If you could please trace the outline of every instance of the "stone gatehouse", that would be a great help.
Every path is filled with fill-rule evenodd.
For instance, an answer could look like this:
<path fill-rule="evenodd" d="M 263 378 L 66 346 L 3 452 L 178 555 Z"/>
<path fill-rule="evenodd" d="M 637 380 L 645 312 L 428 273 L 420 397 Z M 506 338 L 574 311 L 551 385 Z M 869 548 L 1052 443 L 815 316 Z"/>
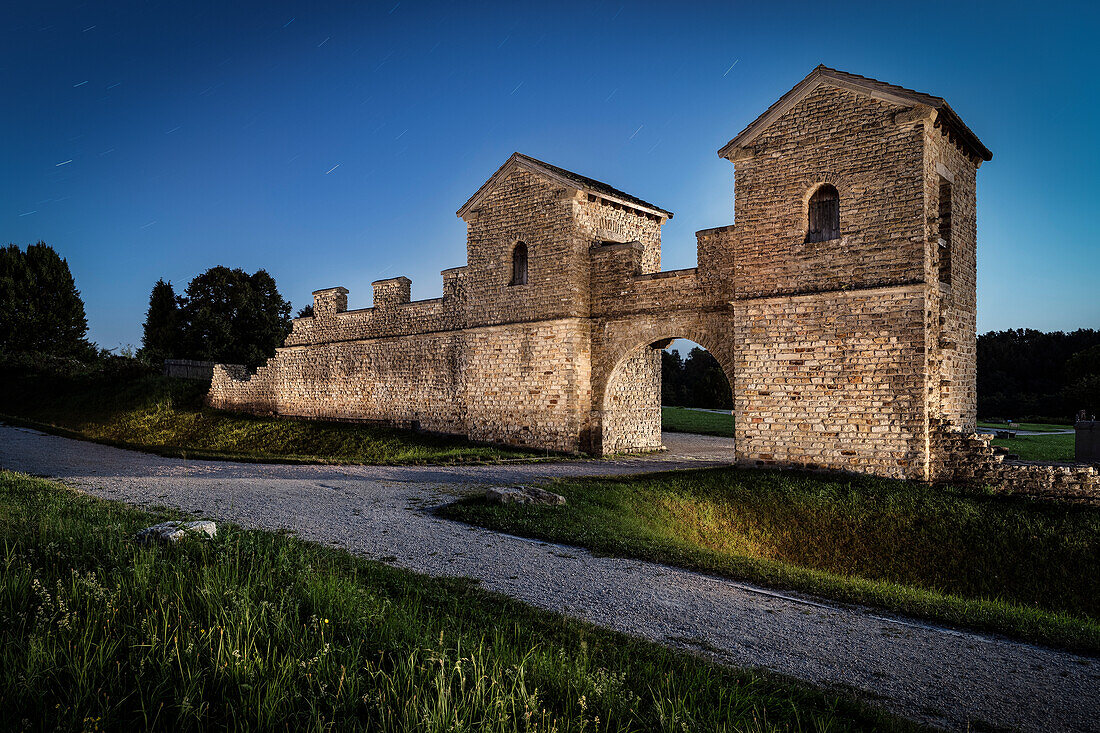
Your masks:
<path fill-rule="evenodd" d="M 660 446 L 660 348 L 679 336 L 700 343 L 718 359 L 733 388 L 736 460 L 856 471 L 929 480 L 948 463 L 936 454 L 938 429 L 973 429 L 975 421 L 975 339 L 976 171 L 992 155 L 942 98 L 819 66 L 717 153 L 734 165 L 734 224 L 699 231 L 697 268 L 661 272 L 661 229 L 673 213 L 605 184 L 521 154 L 513 154 L 456 213 L 468 224 L 467 265 L 442 271 L 443 297 L 412 302 L 407 277 L 376 281 L 371 309 L 347 310 L 347 290 L 338 286 L 314 292 L 314 316 L 295 320 L 284 347 L 252 376 L 234 367 L 217 367 L 208 400 L 215 407 L 316 418 L 375 420 L 503 443 L 600 454 L 651 449 Z"/>

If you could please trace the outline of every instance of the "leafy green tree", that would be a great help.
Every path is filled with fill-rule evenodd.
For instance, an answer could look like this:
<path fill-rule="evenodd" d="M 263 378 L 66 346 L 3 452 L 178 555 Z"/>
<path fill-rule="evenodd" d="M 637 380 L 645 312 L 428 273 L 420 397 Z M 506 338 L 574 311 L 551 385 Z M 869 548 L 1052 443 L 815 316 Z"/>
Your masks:
<path fill-rule="evenodd" d="M 685 387 L 683 377 L 683 361 L 678 350 L 661 350 L 662 366 L 662 397 L 661 404 L 667 406 L 685 406 Z"/>
<path fill-rule="evenodd" d="M 159 279 L 152 289 L 148 308 L 143 328 L 142 346 L 137 355 L 143 360 L 155 364 L 176 356 L 182 346 L 183 336 L 179 301 L 170 282 Z"/>
<path fill-rule="evenodd" d="M 307 304 L 298 310 L 296 314 L 295 318 L 305 318 L 314 316 L 314 309 L 313 304 Z"/>
<path fill-rule="evenodd" d="M 718 361 L 707 351 L 698 347 L 693 347 L 684 363 L 684 381 L 688 388 L 688 406 L 712 409 L 732 409 L 732 392 L 727 379 Z"/>
<path fill-rule="evenodd" d="M 662 404 L 669 406 L 697 407 L 711 409 L 732 409 L 732 392 L 725 374 L 717 360 L 708 351 L 694 346 L 684 360 L 678 350 L 662 352 Z"/>
<path fill-rule="evenodd" d="M 271 357 L 290 331 L 290 303 L 281 296 L 272 277 L 263 269 L 251 275 L 238 268 L 232 269 L 220 266 L 210 269 L 196 277 L 189 283 L 182 305 L 183 336 L 181 354 L 189 358 L 227 363 L 239 363 L 254 367 Z"/>
<path fill-rule="evenodd" d="M 66 260 L 60 257 L 54 249 L 41 241 L 23 250 L 13 244 L 0 250 L 0 349 L 14 353 L 35 353 L 62 356 L 91 357 L 96 348 L 86 340 L 87 322 L 84 305 Z"/>

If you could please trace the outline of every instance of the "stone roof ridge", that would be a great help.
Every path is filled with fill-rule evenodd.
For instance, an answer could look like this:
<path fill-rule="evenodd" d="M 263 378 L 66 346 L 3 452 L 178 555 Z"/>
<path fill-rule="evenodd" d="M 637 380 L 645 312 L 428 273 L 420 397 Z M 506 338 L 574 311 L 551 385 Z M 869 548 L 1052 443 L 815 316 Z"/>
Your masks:
<path fill-rule="evenodd" d="M 746 145 L 778 118 L 823 83 L 864 94 L 903 106 L 923 105 L 937 111 L 936 125 L 946 127 L 952 139 L 974 157 L 986 161 L 992 159 L 992 154 L 965 124 L 943 98 L 864 76 L 838 70 L 820 64 L 789 91 L 782 96 L 728 143 L 717 152 L 720 157 L 729 158 L 735 150 Z"/>
<path fill-rule="evenodd" d="M 569 187 L 595 195 L 668 219 L 673 218 L 673 213 L 602 182 L 545 162 L 523 153 L 514 152 L 508 159 L 478 190 L 456 213 L 461 218 L 482 199 L 495 184 L 515 168 L 520 166 L 557 181 Z"/>

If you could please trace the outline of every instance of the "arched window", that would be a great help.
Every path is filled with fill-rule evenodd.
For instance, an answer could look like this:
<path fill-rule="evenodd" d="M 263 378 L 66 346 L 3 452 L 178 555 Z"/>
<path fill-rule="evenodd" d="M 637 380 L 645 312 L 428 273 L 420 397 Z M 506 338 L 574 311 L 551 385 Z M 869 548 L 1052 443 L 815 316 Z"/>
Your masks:
<path fill-rule="evenodd" d="M 528 249 L 526 243 L 520 242 L 515 247 L 513 252 L 511 285 L 526 285 L 528 281 Z"/>
<path fill-rule="evenodd" d="M 832 184 L 823 184 L 814 193 L 810 199 L 808 209 L 808 222 L 806 242 L 821 242 L 840 238 L 839 209 L 839 195 L 837 190 Z"/>

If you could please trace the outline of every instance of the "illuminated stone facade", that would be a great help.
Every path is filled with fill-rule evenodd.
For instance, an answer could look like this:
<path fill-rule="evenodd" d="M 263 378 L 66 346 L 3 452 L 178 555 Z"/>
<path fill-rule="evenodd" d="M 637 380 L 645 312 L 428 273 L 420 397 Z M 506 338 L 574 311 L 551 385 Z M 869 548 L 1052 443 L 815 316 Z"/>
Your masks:
<path fill-rule="evenodd" d="M 552 450 L 603 454 L 657 448 L 660 441 L 660 349 L 672 338 L 690 338 L 714 353 L 730 381 L 735 399 L 735 457 L 739 462 L 850 470 L 900 477 L 936 479 L 935 430 L 973 430 L 975 419 L 975 333 L 976 171 L 989 153 L 942 99 L 820 66 L 719 152 L 735 166 L 734 224 L 698 232 L 698 268 L 660 272 L 660 235 L 671 213 L 614 188 L 519 154 L 513 155 L 458 212 L 468 226 L 467 265 L 443 271 L 443 297 L 412 302 L 407 278 L 375 282 L 373 308 L 347 311 L 347 291 L 337 287 L 315 292 L 315 316 L 296 320 L 283 348 L 253 375 L 218 367 L 208 400 L 216 407 L 305 417 L 368 420 Z M 814 242 L 807 232 L 808 201 L 826 183 L 838 192 L 839 237 Z M 525 283 L 516 284 L 517 244 L 526 252 Z"/>

